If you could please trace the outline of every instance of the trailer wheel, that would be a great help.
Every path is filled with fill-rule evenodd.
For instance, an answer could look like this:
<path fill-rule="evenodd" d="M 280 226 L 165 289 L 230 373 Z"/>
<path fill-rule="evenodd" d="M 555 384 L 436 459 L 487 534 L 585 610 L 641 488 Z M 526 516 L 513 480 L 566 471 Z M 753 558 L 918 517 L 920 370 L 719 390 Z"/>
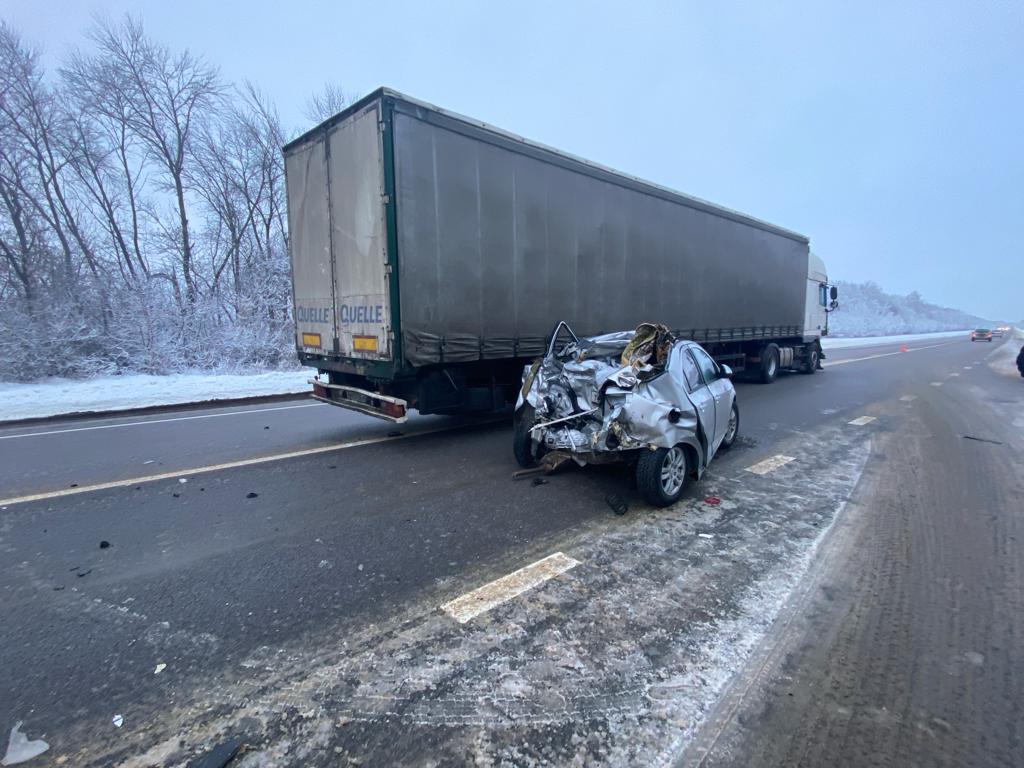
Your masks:
<path fill-rule="evenodd" d="M 526 403 L 514 415 L 513 453 L 518 464 L 524 469 L 534 467 L 543 452 L 534 446 L 531 436 L 530 429 L 534 424 L 536 419 L 534 407 Z"/>
<path fill-rule="evenodd" d="M 779 369 L 779 350 L 777 345 L 770 343 L 763 350 L 761 356 L 761 362 L 760 381 L 765 384 L 771 383 L 776 379 Z"/>
<path fill-rule="evenodd" d="M 677 445 L 671 449 L 661 448 L 654 450 L 642 449 L 638 458 L 635 472 L 638 489 L 645 500 L 654 506 L 663 507 L 669 506 L 679 500 L 685 490 L 689 476 L 689 466 L 686 452 L 682 445 Z"/>
<path fill-rule="evenodd" d="M 803 373 L 809 375 L 813 375 L 819 366 L 820 354 L 816 344 L 811 346 L 808 350 L 805 364 L 802 370 Z"/>

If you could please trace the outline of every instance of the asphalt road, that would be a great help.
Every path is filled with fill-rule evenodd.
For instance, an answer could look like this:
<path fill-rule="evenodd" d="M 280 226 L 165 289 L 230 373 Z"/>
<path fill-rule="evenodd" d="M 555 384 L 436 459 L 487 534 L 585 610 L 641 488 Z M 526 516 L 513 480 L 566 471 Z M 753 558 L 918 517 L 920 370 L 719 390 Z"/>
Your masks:
<path fill-rule="evenodd" d="M 418 417 L 399 428 L 308 401 L 0 428 L 0 587 L 6 619 L 0 628 L 0 730 L 22 720 L 27 734 L 52 745 L 39 765 L 179 765 L 228 738 L 245 744 L 239 764 L 512 764 L 572 762 L 752 764 L 1015 764 L 1021 756 L 1022 626 L 1021 514 L 1024 382 L 991 372 L 983 360 L 996 349 L 957 339 L 833 351 L 818 376 L 787 375 L 771 386 L 739 384 L 742 439 L 674 509 L 646 509 L 618 467 L 558 472 L 544 485 L 514 480 L 508 423 Z M 439 609 L 442 604 L 558 551 L 579 564 L 462 625 Z M 625 517 L 613 516 L 604 499 L 617 492 L 631 505 Z M 762 476 L 745 470 L 778 455 L 791 460 Z"/>

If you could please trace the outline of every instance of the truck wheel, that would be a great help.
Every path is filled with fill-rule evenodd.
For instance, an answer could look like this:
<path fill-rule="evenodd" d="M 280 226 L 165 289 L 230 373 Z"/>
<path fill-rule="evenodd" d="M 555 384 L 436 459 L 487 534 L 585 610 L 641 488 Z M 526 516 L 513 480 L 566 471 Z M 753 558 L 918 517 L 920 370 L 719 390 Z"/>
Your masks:
<path fill-rule="evenodd" d="M 720 446 L 720 450 L 728 450 L 735 442 L 739 434 L 739 426 L 740 420 L 738 406 L 734 399 L 731 411 L 729 423 L 727 429 Z"/>
<path fill-rule="evenodd" d="M 761 362 L 760 381 L 765 384 L 773 382 L 777 378 L 779 367 L 779 351 L 777 346 L 773 343 L 766 346 L 761 355 Z"/>
<path fill-rule="evenodd" d="M 642 449 L 636 465 L 636 475 L 637 487 L 644 499 L 653 506 L 666 507 L 678 501 L 685 489 L 688 479 L 689 468 L 685 450 L 680 444 L 671 449 L 661 448 L 654 450 Z"/>
<path fill-rule="evenodd" d="M 805 363 L 801 373 L 809 375 L 813 375 L 819 366 L 820 354 L 817 345 L 812 345 L 808 350 Z"/>
<path fill-rule="evenodd" d="M 534 407 L 527 403 L 514 414 L 513 452 L 517 462 L 523 469 L 534 467 L 542 452 L 536 448 L 531 437 L 530 430 L 536 420 Z"/>

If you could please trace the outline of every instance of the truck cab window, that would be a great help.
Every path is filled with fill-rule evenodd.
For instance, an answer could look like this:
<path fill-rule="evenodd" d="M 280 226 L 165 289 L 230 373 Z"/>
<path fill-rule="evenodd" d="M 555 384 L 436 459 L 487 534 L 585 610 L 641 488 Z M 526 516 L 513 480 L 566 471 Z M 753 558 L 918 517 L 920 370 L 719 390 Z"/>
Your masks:
<path fill-rule="evenodd" d="M 828 307 L 828 287 L 824 284 L 819 284 L 819 304 L 823 307 Z"/>

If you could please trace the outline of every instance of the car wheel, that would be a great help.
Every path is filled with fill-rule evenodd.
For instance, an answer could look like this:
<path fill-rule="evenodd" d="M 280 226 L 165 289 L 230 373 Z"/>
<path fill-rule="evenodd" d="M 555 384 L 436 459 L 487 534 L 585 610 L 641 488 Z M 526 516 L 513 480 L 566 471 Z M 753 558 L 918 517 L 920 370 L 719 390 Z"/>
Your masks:
<path fill-rule="evenodd" d="M 723 450 L 728 450 L 735 442 L 739 434 L 739 429 L 740 417 L 737 403 L 734 400 L 731 411 L 728 425 L 720 447 Z"/>
<path fill-rule="evenodd" d="M 779 353 L 777 345 L 773 344 L 768 344 L 762 353 L 761 358 L 761 364 L 760 381 L 765 384 L 773 382 L 778 375 L 779 363 Z"/>
<path fill-rule="evenodd" d="M 809 375 L 813 375 L 818 368 L 820 356 L 816 344 L 809 349 L 806 361 L 802 370 L 803 373 Z"/>
<path fill-rule="evenodd" d="M 653 450 L 642 450 L 636 465 L 636 479 L 638 489 L 645 500 L 654 506 L 665 507 L 677 502 L 684 492 L 688 479 L 689 468 L 686 452 L 680 444 L 670 449 L 660 448 Z"/>
<path fill-rule="evenodd" d="M 529 468 L 534 467 L 544 451 L 535 446 L 531 436 L 530 430 L 536 421 L 535 408 L 527 403 L 514 414 L 513 452 L 517 463 L 523 468 Z"/>

